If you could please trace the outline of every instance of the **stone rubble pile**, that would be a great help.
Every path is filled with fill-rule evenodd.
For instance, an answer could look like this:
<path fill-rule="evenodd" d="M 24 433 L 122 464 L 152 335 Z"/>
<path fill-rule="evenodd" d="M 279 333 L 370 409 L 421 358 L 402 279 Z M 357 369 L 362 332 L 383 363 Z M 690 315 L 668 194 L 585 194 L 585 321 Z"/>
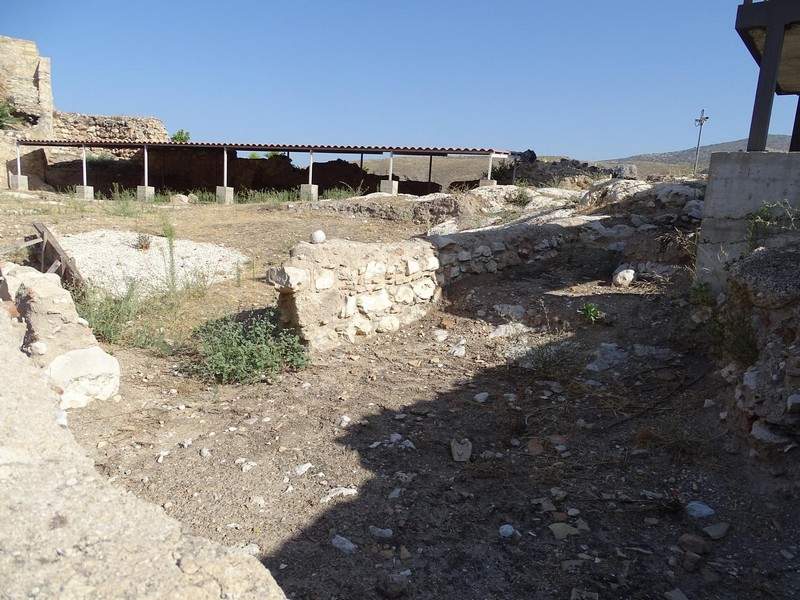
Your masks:
<path fill-rule="evenodd" d="M 36 366 L 42 369 L 48 378 L 51 386 L 60 395 L 60 409 L 84 407 L 93 400 L 105 400 L 117 393 L 119 386 L 120 370 L 118 361 L 100 348 L 87 322 L 78 315 L 69 291 L 63 289 L 58 274 L 44 274 L 32 268 L 3 262 L 0 266 L 0 298 L 9 313 L 15 318 L 12 337 L 15 347 L 28 355 Z"/>

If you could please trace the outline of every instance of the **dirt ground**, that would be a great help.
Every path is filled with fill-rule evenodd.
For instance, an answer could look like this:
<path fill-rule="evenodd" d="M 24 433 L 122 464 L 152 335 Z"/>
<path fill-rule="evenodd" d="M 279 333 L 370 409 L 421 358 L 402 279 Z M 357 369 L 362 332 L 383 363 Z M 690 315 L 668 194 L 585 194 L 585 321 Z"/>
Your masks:
<path fill-rule="evenodd" d="M 284 374 L 271 384 L 211 386 L 180 374 L 174 361 L 126 347 L 106 347 L 121 361 L 122 379 L 118 397 L 69 413 L 70 427 L 103 474 L 120 487 L 161 506 L 191 532 L 252 551 L 271 571 L 289 598 L 312 600 L 379 598 L 505 599 L 682 598 L 698 599 L 787 598 L 800 596 L 800 566 L 797 561 L 800 526 L 796 484 L 756 463 L 710 402 L 727 391 L 713 374 L 718 367 L 698 343 L 690 317 L 689 276 L 639 282 L 623 290 L 611 287 L 612 256 L 571 247 L 549 262 L 530 263 L 501 273 L 466 278 L 446 291 L 444 301 L 416 325 L 317 357 L 306 371 Z M 292 245 L 319 228 L 331 236 L 366 241 L 405 239 L 425 229 L 411 222 L 250 206 L 143 209 L 125 216 L 63 204 L 35 204 L 6 200 L 0 214 L 0 246 L 10 246 L 38 220 L 65 234 L 99 228 L 156 229 L 162 211 L 169 211 L 181 238 L 225 244 L 253 257 L 252 277 L 215 286 L 206 304 L 236 310 L 274 305 L 275 294 L 261 278 L 266 267 L 281 263 Z M 457 463 L 451 455 L 451 440 L 470 440 L 471 460 Z M 500 324 L 530 325 L 526 338 L 498 336 Z M 693 500 L 713 508 L 715 515 L 693 519 L 684 508 Z M 576 313 L 585 303 L 594 303 L 605 316 L 593 324 Z M 332 545 L 342 537 L 356 546 L 349 552 Z M 599 350 L 610 366 L 595 371 Z M 465 347 L 464 357 L 452 353 L 454 344 Z M 712 535 L 702 528 L 727 523 Z"/>

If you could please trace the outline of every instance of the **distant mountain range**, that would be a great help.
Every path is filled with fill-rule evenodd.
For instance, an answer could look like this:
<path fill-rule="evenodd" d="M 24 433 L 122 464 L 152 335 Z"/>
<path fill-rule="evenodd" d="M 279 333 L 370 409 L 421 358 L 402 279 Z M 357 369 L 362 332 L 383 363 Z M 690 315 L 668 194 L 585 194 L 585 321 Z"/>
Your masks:
<path fill-rule="evenodd" d="M 694 147 L 685 150 L 669 152 L 636 155 L 630 157 L 598 161 L 604 163 L 619 163 L 623 162 L 634 163 L 648 162 L 666 164 L 694 164 L 696 148 Z M 701 146 L 699 153 L 699 164 L 708 165 L 710 161 L 710 154 L 717 152 L 733 152 L 746 150 L 747 144 L 747 139 L 742 139 L 737 141 Z M 787 152 L 789 148 L 791 137 L 787 135 L 768 135 L 767 150 Z"/>

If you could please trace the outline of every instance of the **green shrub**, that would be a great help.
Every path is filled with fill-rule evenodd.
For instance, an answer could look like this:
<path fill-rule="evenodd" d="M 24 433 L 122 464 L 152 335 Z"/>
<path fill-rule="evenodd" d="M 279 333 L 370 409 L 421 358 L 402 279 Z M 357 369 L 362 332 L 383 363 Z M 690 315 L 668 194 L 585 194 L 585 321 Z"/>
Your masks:
<path fill-rule="evenodd" d="M 112 343 L 118 340 L 139 311 L 140 305 L 135 281 L 131 280 L 122 296 L 113 296 L 91 286 L 85 286 L 75 290 L 73 294 L 78 314 L 89 322 L 95 336 L 106 342 Z"/>
<path fill-rule="evenodd" d="M 14 114 L 14 107 L 9 101 L 5 100 L 6 101 L 0 101 L 0 130 L 9 129 L 14 125 L 22 122 L 22 119 Z"/>
<path fill-rule="evenodd" d="M 196 331 L 199 347 L 200 358 L 198 363 L 188 366 L 187 370 L 209 380 L 224 384 L 255 382 L 275 375 L 279 370 L 286 369 L 294 370 L 304 368 L 308 363 L 308 357 L 298 337 L 287 331 L 276 332 L 276 327 L 268 315 L 255 316 L 245 322 L 236 320 L 233 314 L 208 323 Z"/>
<path fill-rule="evenodd" d="M 332 188 L 325 190 L 321 196 L 321 199 L 328 200 L 343 200 L 364 195 L 364 191 L 360 185 L 355 188 L 351 187 L 344 183 L 344 187 L 336 188 Z"/>
<path fill-rule="evenodd" d="M 593 324 L 603 318 L 603 313 L 599 309 L 597 305 L 592 303 L 584 303 L 578 311 L 577 310 L 578 314 L 591 324 Z"/>
<path fill-rule="evenodd" d="M 180 129 L 170 137 L 170 141 L 176 143 L 186 143 L 190 141 L 190 132 Z"/>

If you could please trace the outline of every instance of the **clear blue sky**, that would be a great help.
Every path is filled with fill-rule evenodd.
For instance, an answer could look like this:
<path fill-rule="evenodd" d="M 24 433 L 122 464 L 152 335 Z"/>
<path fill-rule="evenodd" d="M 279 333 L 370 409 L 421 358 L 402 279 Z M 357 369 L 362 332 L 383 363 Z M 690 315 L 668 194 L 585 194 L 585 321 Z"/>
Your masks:
<path fill-rule="evenodd" d="M 51 59 L 55 105 L 60 110 L 95 114 L 156 116 L 172 134 L 180 128 L 191 131 L 192 141 L 493 147 L 594 160 L 694 147 L 698 135 L 693 121 L 704 107 L 711 118 L 703 130 L 703 144 L 747 138 L 758 70 L 733 28 L 739 0 L 214 0 L 44 0 L 32 1 L 7 2 L 0 23 L 0 35 L 36 41 L 41 54 Z M 777 98 L 770 133 L 791 133 L 796 102 L 795 96 Z"/>

